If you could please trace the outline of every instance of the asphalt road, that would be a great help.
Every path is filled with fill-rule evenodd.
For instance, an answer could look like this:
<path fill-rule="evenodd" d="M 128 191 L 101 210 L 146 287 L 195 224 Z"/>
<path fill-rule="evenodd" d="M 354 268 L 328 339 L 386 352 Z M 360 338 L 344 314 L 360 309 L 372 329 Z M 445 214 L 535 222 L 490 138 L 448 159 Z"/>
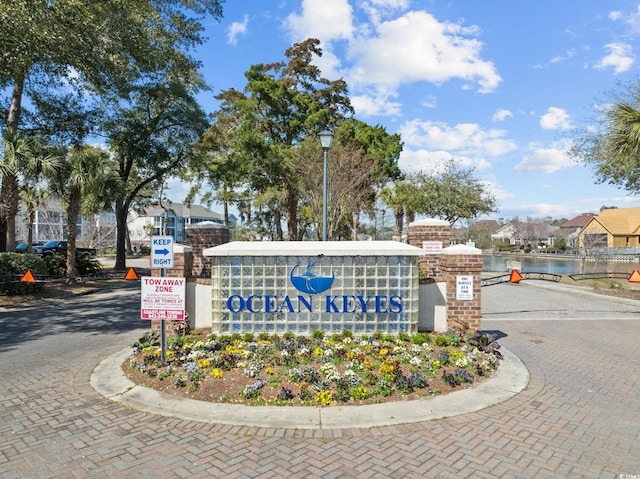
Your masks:
<path fill-rule="evenodd" d="M 592 293 L 586 288 L 563 285 L 557 283 L 538 280 L 521 281 L 519 284 L 503 283 L 482 287 L 482 322 L 517 320 L 631 320 L 640 318 L 640 302 L 621 298 L 616 298 Z"/>

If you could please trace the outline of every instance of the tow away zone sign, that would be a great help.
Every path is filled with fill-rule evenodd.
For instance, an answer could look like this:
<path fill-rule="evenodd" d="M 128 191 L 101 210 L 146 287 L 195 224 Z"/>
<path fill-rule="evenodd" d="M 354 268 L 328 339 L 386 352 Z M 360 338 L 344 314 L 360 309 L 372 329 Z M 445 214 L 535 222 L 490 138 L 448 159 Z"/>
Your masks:
<path fill-rule="evenodd" d="M 186 282 L 185 278 L 163 277 L 141 277 L 141 319 L 152 320 L 185 320 L 185 300 Z"/>

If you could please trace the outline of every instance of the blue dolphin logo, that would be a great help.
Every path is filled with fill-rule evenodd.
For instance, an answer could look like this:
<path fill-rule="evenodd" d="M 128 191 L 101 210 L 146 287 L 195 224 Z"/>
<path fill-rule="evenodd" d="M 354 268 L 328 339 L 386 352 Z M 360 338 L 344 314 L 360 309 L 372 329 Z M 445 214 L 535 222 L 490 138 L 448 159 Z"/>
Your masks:
<path fill-rule="evenodd" d="M 334 275 L 333 270 L 331 276 L 318 276 L 310 270 L 315 265 L 315 261 L 314 261 L 307 264 L 305 272 L 299 275 L 295 274 L 296 270 L 300 264 L 300 261 L 293 267 L 290 273 L 290 278 L 293 285 L 296 289 L 304 293 L 311 294 L 315 294 L 324 292 L 332 286 L 334 279 Z"/>

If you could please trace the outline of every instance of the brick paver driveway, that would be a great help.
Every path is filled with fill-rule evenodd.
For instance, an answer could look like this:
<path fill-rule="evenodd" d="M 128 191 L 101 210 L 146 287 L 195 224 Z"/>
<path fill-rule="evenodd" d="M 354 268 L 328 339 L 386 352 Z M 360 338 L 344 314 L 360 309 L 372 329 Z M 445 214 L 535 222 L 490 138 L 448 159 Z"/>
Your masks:
<path fill-rule="evenodd" d="M 301 430 L 210 425 L 144 414 L 103 398 L 88 385 L 92 369 L 105 357 L 131 343 L 144 331 L 145 323 L 138 320 L 138 297 L 135 289 L 105 293 L 0 310 L 0 475 L 4 478 L 89 477 L 112 478 L 190 478 L 211 477 L 238 478 L 438 478 L 484 478 L 507 477 L 530 478 L 640 478 L 640 305 L 521 284 L 483 287 L 483 329 L 493 330 L 501 336 L 500 342 L 523 360 L 532 375 L 528 388 L 510 400 L 479 412 L 434 421 L 367 429 Z"/>

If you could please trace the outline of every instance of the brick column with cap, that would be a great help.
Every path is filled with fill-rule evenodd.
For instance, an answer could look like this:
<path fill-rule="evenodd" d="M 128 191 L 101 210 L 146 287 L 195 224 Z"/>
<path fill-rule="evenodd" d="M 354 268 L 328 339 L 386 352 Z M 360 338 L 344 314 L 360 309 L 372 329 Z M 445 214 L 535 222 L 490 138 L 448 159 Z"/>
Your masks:
<path fill-rule="evenodd" d="M 451 227 L 449 222 L 444 220 L 430 218 L 417 221 L 411 223 L 408 228 L 408 243 L 413 246 L 419 247 L 425 251 L 424 255 L 420 257 L 420 269 L 426 277 L 436 282 L 445 281 L 440 276 L 439 272 L 440 266 L 440 258 L 442 249 L 449 247 L 451 240 Z"/>
<path fill-rule="evenodd" d="M 467 326 L 472 331 L 481 330 L 481 276 L 483 265 L 482 250 L 464 245 L 455 245 L 444 249 L 442 253 L 440 269 L 447 282 L 446 294 L 447 312 L 447 327 L 459 329 L 463 326 Z"/>

